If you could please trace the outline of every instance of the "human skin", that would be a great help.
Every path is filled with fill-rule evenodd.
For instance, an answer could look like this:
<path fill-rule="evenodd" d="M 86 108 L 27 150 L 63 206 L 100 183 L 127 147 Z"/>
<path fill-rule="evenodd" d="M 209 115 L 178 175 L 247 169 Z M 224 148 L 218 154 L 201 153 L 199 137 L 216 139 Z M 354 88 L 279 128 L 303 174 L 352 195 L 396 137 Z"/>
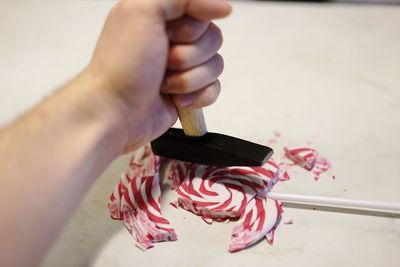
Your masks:
<path fill-rule="evenodd" d="M 117 3 L 110 12 L 90 63 L 77 77 L 33 109 L 9 125 L 0 129 L 0 215 L 0 266 L 37 266 L 98 175 L 119 155 L 136 149 L 165 132 L 177 119 L 176 107 L 197 108 L 212 104 L 219 94 L 220 86 L 217 79 L 223 68 L 222 58 L 217 53 L 222 41 L 221 32 L 210 20 L 227 16 L 230 12 L 230 6 L 223 0 L 124 0 Z"/>

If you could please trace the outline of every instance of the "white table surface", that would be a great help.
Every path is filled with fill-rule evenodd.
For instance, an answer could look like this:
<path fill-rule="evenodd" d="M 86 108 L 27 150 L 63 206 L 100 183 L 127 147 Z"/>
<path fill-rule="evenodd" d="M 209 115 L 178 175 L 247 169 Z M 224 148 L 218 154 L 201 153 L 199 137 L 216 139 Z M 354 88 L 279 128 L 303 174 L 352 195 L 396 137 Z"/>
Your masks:
<path fill-rule="evenodd" d="M 225 58 L 226 70 L 222 77 L 223 91 L 217 104 L 205 110 L 209 129 L 215 132 L 222 132 L 258 142 L 266 142 L 275 130 L 281 132 L 286 144 L 305 145 L 308 141 L 332 162 L 336 181 L 324 176 L 316 183 L 306 171 L 298 170 L 291 181 L 277 185 L 276 192 L 308 194 L 396 202 L 400 202 L 400 65 L 400 7 L 368 5 L 268 3 L 235 1 L 233 16 L 217 23 L 223 28 L 225 43 L 221 51 Z M 294 219 L 293 225 L 281 224 L 276 232 L 274 246 L 269 246 L 264 241 L 250 249 L 234 254 L 227 253 L 232 224 L 207 225 L 199 218 L 182 210 L 175 210 L 164 201 L 167 218 L 173 223 L 178 235 L 178 241 L 156 244 L 154 248 L 144 253 L 135 248 L 133 240 L 121 223 L 110 219 L 106 207 L 109 194 L 113 189 L 120 173 L 126 168 L 129 156 L 123 156 L 114 162 L 100 177 L 44 262 L 43 266 L 325 266 L 400 266 L 400 219 L 386 217 L 293 208 L 285 208 L 283 219 Z M 88 61 L 106 14 L 113 2 L 109 1 L 2 1 L 0 6 L 0 124 L 6 123 L 74 76 Z M 277 153 L 281 153 L 281 146 L 275 146 Z"/>

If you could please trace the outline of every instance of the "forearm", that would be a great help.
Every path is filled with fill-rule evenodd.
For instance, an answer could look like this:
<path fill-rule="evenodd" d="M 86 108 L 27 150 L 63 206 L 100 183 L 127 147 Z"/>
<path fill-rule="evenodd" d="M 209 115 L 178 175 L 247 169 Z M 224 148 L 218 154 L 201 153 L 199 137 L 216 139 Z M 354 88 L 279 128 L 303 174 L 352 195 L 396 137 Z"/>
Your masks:
<path fill-rule="evenodd" d="M 0 193 L 2 200 L 0 204 L 1 223 L 0 228 L 0 266 L 31 266 L 38 262 L 46 249 L 50 246 L 53 240 L 71 215 L 94 180 L 111 161 L 122 152 L 124 145 L 120 120 L 119 116 L 111 110 L 112 103 L 108 103 L 109 98 L 100 95 L 101 90 L 96 90 L 101 84 L 82 75 L 50 97 L 39 106 L 0 132 L 0 178 L 1 182 Z M 18 251 L 23 251 L 25 255 L 20 255 Z"/>

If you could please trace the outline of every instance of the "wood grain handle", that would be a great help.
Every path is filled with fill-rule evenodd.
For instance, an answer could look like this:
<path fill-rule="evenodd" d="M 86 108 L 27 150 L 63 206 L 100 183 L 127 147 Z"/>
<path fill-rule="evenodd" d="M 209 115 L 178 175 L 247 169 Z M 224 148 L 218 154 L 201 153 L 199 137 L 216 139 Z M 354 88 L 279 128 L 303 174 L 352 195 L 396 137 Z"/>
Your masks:
<path fill-rule="evenodd" d="M 199 137 L 204 135 L 207 133 L 207 129 L 202 109 L 186 109 L 182 108 L 184 109 L 178 109 L 178 114 L 184 133 L 188 136 Z"/>

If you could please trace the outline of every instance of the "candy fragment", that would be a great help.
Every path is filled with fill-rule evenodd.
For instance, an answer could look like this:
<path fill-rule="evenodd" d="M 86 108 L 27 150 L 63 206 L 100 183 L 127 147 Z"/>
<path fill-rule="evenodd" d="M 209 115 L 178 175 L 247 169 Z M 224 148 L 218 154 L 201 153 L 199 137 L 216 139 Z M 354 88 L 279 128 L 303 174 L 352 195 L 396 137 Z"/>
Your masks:
<path fill-rule="evenodd" d="M 309 171 L 312 170 L 316 162 L 317 154 L 315 150 L 310 148 L 300 148 L 292 149 L 284 148 L 285 154 L 286 157 L 290 159 L 296 164 L 304 168 Z"/>
<path fill-rule="evenodd" d="M 176 235 L 168 220 L 163 217 L 160 205 L 160 197 L 161 193 L 160 186 L 160 177 L 157 170 L 158 159 L 146 146 L 144 149 L 137 152 L 132 158 L 130 165 L 135 168 L 123 173 L 116 188 L 110 197 L 109 206 L 109 210 L 110 214 L 113 219 L 123 220 L 124 224 L 136 241 L 136 244 L 140 249 L 145 250 L 153 246 L 153 242 L 176 240 Z"/>
<path fill-rule="evenodd" d="M 279 221 L 281 214 L 281 208 L 279 203 L 275 200 L 256 197 L 250 200 L 246 207 L 239 220 L 235 225 L 232 232 L 231 243 L 229 248 L 229 252 L 236 252 L 248 247 L 266 237 L 267 234 L 273 231 Z M 269 241 L 272 242 L 273 236 Z"/>
<path fill-rule="evenodd" d="M 281 215 L 281 210 L 278 202 L 266 198 L 265 195 L 271 188 L 278 178 L 278 166 L 274 163 L 270 161 L 261 167 L 233 167 L 225 168 L 196 165 L 192 166 L 178 189 L 179 198 L 178 202 L 179 206 L 195 214 L 200 216 L 208 223 L 215 221 L 222 222 L 220 221 L 239 219 L 233 229 L 231 243 L 229 251 L 234 252 L 241 250 L 255 243 L 266 236 L 277 224 Z"/>
<path fill-rule="evenodd" d="M 277 165 L 271 162 L 267 162 L 263 167 L 212 167 L 200 165 L 192 165 L 185 177 L 178 190 L 179 200 L 178 198 L 179 205 L 183 208 L 207 219 L 213 219 L 217 221 L 225 221 L 225 220 L 239 217 L 251 199 L 258 195 L 264 195 L 277 180 L 278 176 L 278 170 Z"/>
<path fill-rule="evenodd" d="M 153 176 L 137 177 L 133 178 L 126 191 L 121 202 L 121 209 L 124 223 L 129 232 L 131 233 L 137 242 L 137 246 L 143 250 L 145 250 L 153 246 L 152 243 L 156 242 L 176 240 L 176 235 L 168 220 L 162 216 L 160 205 L 160 196 L 159 175 L 157 174 Z"/>
<path fill-rule="evenodd" d="M 212 167 L 179 161 L 162 159 L 154 155 L 148 145 L 134 154 L 130 163 L 130 169 L 121 175 L 121 179 L 110 197 L 109 210 L 111 217 L 122 221 L 135 240 L 138 247 L 143 250 L 150 248 L 156 242 L 176 240 L 176 235 L 168 220 L 163 217 L 160 206 L 160 172 L 172 188 L 178 192 L 178 201 L 171 203 L 202 217 L 204 221 L 210 224 L 214 221 L 238 220 L 234 226 L 229 251 L 234 252 L 244 249 L 264 238 L 272 243 L 273 231 L 279 222 L 281 214 L 281 206 L 277 201 L 266 198 L 266 194 L 279 179 L 279 166 L 270 160 L 262 167 Z"/>
<path fill-rule="evenodd" d="M 314 175 L 314 180 L 318 180 L 321 174 L 330 171 L 331 165 L 328 160 L 317 153 L 316 150 L 309 148 L 298 148 L 292 149 L 284 148 L 285 156 L 291 160 L 292 160 L 294 164 L 298 165 L 309 171 Z M 281 164 L 283 173 L 281 176 L 280 180 L 289 180 L 289 175 L 286 176 L 284 175 L 286 171 L 283 167 L 290 165 Z"/>

